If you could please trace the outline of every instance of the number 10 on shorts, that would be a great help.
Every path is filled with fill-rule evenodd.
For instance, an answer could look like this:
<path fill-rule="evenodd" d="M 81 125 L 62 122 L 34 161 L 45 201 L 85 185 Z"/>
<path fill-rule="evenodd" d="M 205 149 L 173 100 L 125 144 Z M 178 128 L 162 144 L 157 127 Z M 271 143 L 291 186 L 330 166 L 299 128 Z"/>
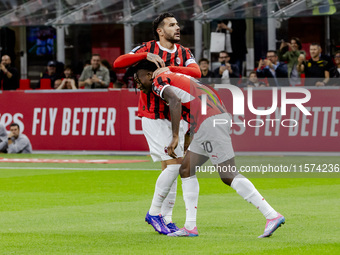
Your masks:
<path fill-rule="evenodd" d="M 200 144 L 202 145 L 204 150 L 209 153 L 211 153 L 213 150 L 212 146 L 210 141 L 206 141 Z"/>

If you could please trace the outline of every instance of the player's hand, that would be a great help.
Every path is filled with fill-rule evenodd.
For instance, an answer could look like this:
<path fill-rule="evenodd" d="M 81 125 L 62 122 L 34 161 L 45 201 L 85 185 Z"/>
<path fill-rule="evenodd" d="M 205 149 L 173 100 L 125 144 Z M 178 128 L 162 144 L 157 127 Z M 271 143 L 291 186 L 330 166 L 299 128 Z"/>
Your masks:
<path fill-rule="evenodd" d="M 146 60 L 147 58 L 147 60 L 156 64 L 157 68 L 165 67 L 165 63 L 163 59 L 158 55 L 152 53 L 148 53 L 147 56 Z"/>
<path fill-rule="evenodd" d="M 153 74 L 152 78 L 154 78 L 160 74 L 167 71 L 169 71 L 171 70 L 167 67 L 161 67 L 163 68 L 159 68 L 154 71 Z"/>
<path fill-rule="evenodd" d="M 177 147 L 179 139 L 178 136 L 177 137 L 173 137 L 172 141 L 171 142 L 167 148 L 168 154 L 170 156 L 174 158 L 177 158 L 177 156 L 175 152 L 175 148 Z"/>
<path fill-rule="evenodd" d="M 13 137 L 13 133 L 11 131 L 8 135 L 8 139 L 9 138 Z"/>

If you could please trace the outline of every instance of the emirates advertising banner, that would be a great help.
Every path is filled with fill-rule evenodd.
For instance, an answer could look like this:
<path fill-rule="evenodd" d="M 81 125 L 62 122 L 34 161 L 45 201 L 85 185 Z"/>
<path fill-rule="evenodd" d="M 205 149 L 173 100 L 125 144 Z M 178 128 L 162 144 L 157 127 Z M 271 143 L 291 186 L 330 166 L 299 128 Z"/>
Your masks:
<path fill-rule="evenodd" d="M 109 91 L 105 90 L 75 91 L 16 91 L 0 93 L 1 106 L 0 113 L 0 121 L 8 131 L 10 123 L 14 122 L 19 124 L 21 132 L 27 135 L 31 141 L 34 150 L 87 150 L 110 151 L 148 151 L 148 147 L 142 131 L 141 120 L 137 115 L 139 93 L 132 90 L 123 89 Z M 309 89 L 305 87 L 267 88 L 263 89 L 249 88 L 240 88 L 231 85 L 216 89 L 227 110 L 232 114 L 231 119 L 215 118 L 214 125 L 230 125 L 233 148 L 237 152 L 340 152 L 340 141 L 339 137 L 340 127 L 340 89 L 336 87 L 317 89 Z M 202 100 L 202 114 L 204 114 L 204 100 Z"/>

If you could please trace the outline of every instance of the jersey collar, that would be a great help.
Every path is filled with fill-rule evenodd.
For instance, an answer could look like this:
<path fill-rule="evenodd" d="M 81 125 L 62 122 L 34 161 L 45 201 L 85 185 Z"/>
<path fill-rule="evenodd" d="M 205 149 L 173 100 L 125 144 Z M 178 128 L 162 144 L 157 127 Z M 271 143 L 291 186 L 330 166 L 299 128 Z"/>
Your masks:
<path fill-rule="evenodd" d="M 156 42 L 161 50 L 171 53 L 175 53 L 177 49 L 176 45 L 174 43 L 174 49 L 172 50 L 170 50 L 162 46 L 161 45 L 159 41 Z"/>

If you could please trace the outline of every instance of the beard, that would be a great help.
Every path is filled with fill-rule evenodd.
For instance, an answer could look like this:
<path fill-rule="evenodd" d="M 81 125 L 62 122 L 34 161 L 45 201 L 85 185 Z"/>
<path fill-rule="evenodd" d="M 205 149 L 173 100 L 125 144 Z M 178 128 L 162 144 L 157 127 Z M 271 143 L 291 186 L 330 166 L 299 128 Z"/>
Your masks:
<path fill-rule="evenodd" d="M 172 35 L 171 35 L 167 33 L 165 33 L 165 39 L 170 42 L 172 43 L 176 43 L 180 41 L 181 40 L 174 37 L 176 36 Z"/>

